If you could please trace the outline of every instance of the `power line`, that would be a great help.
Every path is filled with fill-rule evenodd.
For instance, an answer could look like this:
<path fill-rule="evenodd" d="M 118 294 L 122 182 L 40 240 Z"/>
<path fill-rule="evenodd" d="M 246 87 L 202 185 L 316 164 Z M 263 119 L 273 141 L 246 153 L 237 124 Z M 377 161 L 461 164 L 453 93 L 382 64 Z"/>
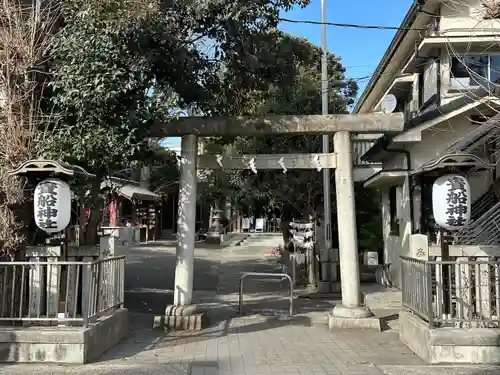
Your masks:
<path fill-rule="evenodd" d="M 327 22 L 307 20 L 294 20 L 286 18 L 279 18 L 280 21 L 290 23 L 306 24 L 321 25 L 325 25 L 329 26 L 350 28 L 367 29 L 389 30 L 424 31 L 424 28 L 406 28 L 394 26 L 370 25 L 357 24 L 345 23 Z"/>

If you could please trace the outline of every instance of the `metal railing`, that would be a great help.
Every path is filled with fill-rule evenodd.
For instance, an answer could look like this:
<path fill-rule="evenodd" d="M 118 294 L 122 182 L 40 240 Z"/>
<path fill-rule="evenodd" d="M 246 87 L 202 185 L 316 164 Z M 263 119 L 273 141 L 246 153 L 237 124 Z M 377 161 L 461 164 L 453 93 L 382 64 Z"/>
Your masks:
<path fill-rule="evenodd" d="M 479 218 L 458 231 L 454 236 L 454 243 L 458 245 L 475 245 L 479 244 L 484 245 L 500 245 L 500 202 L 497 202 Z"/>
<path fill-rule="evenodd" d="M 471 220 L 474 221 L 478 219 L 482 216 L 493 206 L 499 202 L 498 194 L 497 193 L 495 184 L 493 184 L 484 194 L 472 203 L 471 210 Z"/>
<path fill-rule="evenodd" d="M 284 280 L 288 280 L 290 285 L 290 293 L 289 300 L 290 298 L 289 312 L 290 316 L 293 316 L 293 307 L 294 287 L 292 278 L 288 274 L 284 273 L 267 273 L 251 272 L 247 272 L 242 275 L 240 279 L 239 290 L 239 313 L 242 314 L 243 312 L 243 299 L 244 279 L 248 277 L 252 277 L 260 280 L 261 281 L 265 281 L 280 282 Z M 279 280 L 269 280 L 272 278 L 279 278 Z"/>
<path fill-rule="evenodd" d="M 263 232 L 268 233 L 280 233 L 282 232 L 281 223 L 281 219 L 279 218 L 274 218 L 272 219 L 266 219 L 264 223 L 264 225 Z"/>
<path fill-rule="evenodd" d="M 0 262 L 0 323 L 22 323 L 26 325 L 67 325 L 87 327 L 90 322 L 116 308 L 123 307 L 124 297 L 124 256 L 120 256 L 91 262 L 62 261 L 22 262 Z"/>
<path fill-rule="evenodd" d="M 500 260 L 486 260 L 462 257 L 447 261 L 425 261 L 401 256 L 402 288 L 402 300 L 403 306 L 428 322 L 431 327 L 450 326 L 460 328 L 500 327 Z"/>
<path fill-rule="evenodd" d="M 459 245 L 500 245 L 500 231 L 498 230 L 500 223 L 500 203 L 495 184 L 493 184 L 487 191 L 472 204 L 471 211 L 471 221 L 467 226 L 457 231 L 454 235 L 454 244 Z"/>
<path fill-rule="evenodd" d="M 361 159 L 364 154 L 375 144 L 375 141 L 371 140 L 353 140 L 352 143 L 352 148 L 353 162 L 355 166 L 367 165 L 378 164 L 378 162 L 372 162 L 362 161 Z"/>

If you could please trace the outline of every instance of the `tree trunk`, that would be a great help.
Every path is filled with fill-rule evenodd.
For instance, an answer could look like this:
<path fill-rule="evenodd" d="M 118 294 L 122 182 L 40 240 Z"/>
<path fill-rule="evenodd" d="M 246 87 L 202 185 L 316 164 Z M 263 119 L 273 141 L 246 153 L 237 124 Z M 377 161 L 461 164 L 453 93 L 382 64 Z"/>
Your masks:
<path fill-rule="evenodd" d="M 100 193 L 101 183 L 103 176 L 101 173 L 97 173 L 95 179 L 92 183 L 90 191 L 90 216 L 86 227 L 85 242 L 86 245 L 93 245 L 97 244 L 97 234 L 99 222 L 101 217 L 100 212 L 99 197 Z"/>

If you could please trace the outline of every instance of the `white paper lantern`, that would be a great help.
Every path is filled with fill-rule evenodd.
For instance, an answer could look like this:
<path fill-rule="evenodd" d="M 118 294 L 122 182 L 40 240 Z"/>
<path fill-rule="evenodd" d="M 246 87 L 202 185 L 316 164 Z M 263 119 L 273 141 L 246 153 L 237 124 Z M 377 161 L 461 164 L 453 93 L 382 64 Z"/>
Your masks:
<path fill-rule="evenodd" d="M 465 177 L 458 175 L 447 175 L 437 178 L 433 185 L 432 194 L 432 203 L 434 219 L 439 226 L 448 230 L 457 230 L 467 225 L 470 219 L 471 209 L 470 185 L 468 181 Z"/>
<path fill-rule="evenodd" d="M 69 225 L 71 216 L 71 191 L 69 185 L 63 181 L 56 179 L 46 179 L 38 184 L 35 188 L 34 195 L 34 210 L 35 222 L 38 227 L 48 233 L 56 233 L 61 231 Z"/>

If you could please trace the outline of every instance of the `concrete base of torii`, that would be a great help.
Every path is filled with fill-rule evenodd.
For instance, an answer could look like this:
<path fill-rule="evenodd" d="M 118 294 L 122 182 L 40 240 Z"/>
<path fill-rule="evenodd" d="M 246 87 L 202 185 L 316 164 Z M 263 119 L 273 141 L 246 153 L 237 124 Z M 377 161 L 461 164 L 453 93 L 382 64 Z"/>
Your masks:
<path fill-rule="evenodd" d="M 367 330 L 382 331 L 382 320 L 374 315 L 368 308 L 360 306 L 358 307 L 348 307 L 341 305 L 336 305 L 332 312 L 328 314 L 328 326 L 330 330 L 339 329 L 356 329 Z"/>
<path fill-rule="evenodd" d="M 187 306 L 181 306 L 171 305 L 167 306 L 164 315 L 154 317 L 153 328 L 162 328 L 166 330 L 173 331 L 181 330 L 198 331 L 206 326 L 207 314 L 196 305 L 192 304 Z"/>

